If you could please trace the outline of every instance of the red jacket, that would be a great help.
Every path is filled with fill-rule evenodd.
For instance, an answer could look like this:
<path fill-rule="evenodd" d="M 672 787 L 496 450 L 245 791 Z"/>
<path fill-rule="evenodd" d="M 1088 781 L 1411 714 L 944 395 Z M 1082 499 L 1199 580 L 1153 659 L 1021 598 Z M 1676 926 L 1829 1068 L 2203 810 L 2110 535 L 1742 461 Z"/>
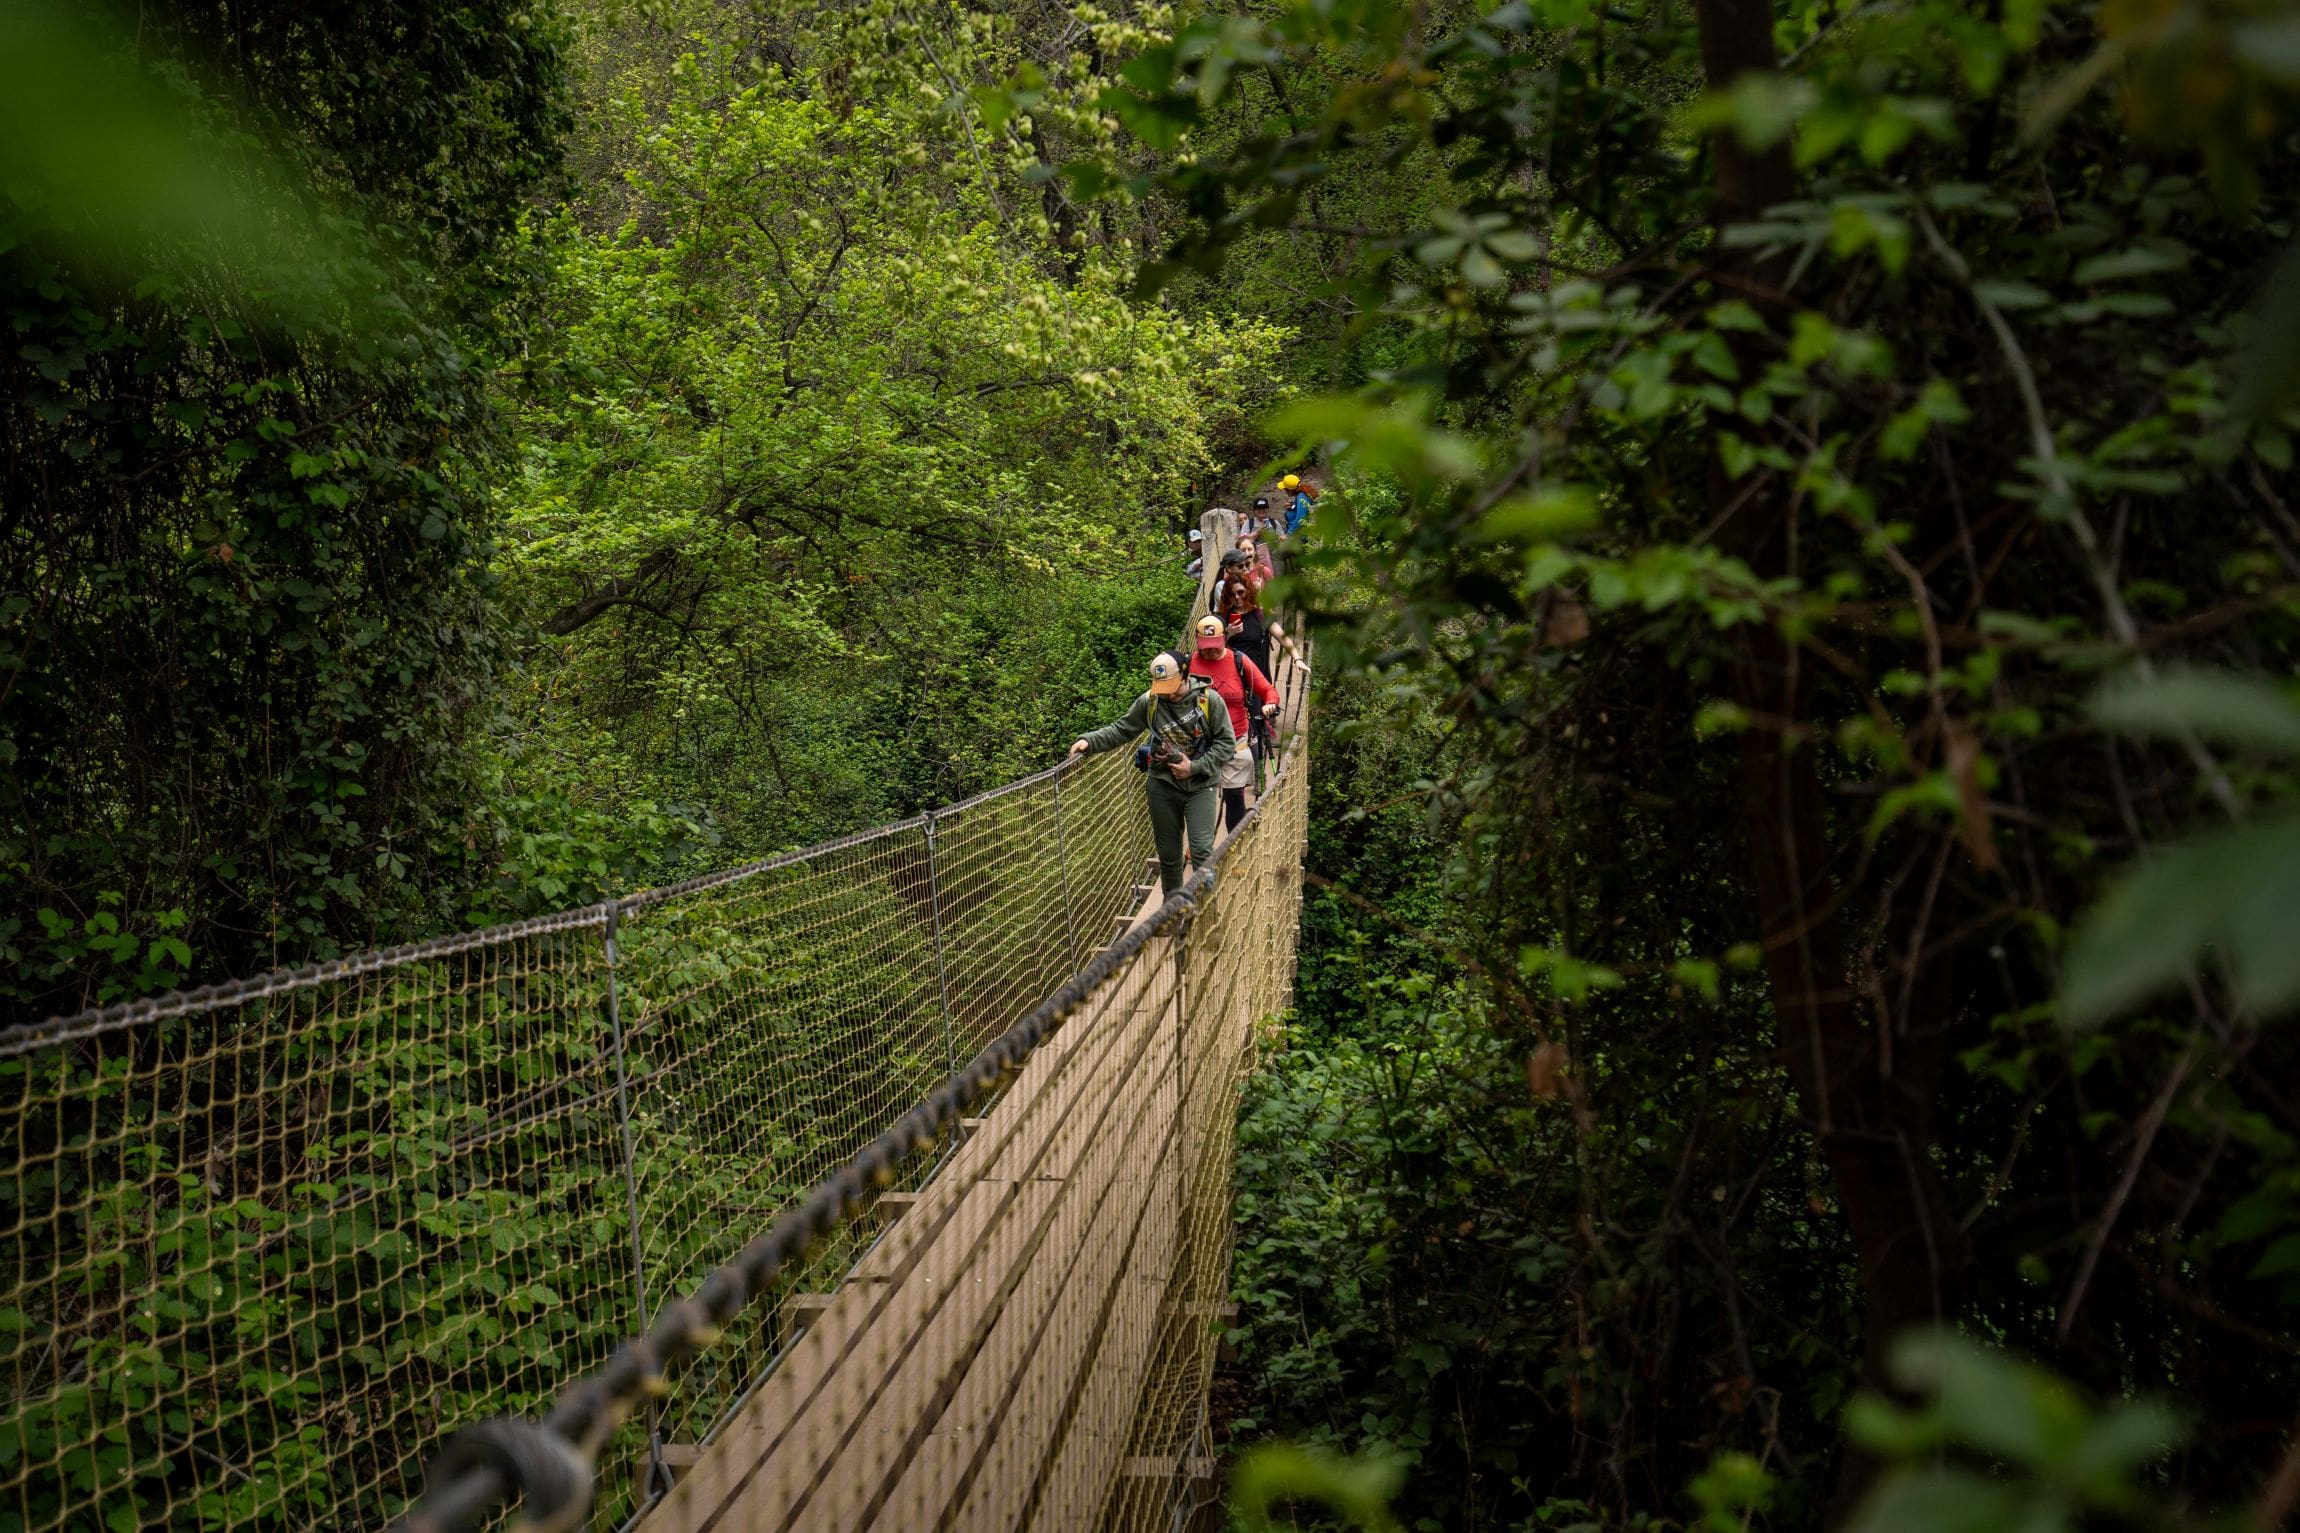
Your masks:
<path fill-rule="evenodd" d="M 1235 737 L 1242 742 L 1248 738 L 1249 717 L 1245 692 L 1249 687 L 1261 704 L 1280 702 L 1280 694 L 1254 662 L 1232 648 L 1217 655 L 1194 652 L 1189 673 L 1207 680 L 1210 688 L 1222 697 L 1229 706 Z M 1239 672 L 1242 664 L 1246 687 L 1241 689 Z"/>

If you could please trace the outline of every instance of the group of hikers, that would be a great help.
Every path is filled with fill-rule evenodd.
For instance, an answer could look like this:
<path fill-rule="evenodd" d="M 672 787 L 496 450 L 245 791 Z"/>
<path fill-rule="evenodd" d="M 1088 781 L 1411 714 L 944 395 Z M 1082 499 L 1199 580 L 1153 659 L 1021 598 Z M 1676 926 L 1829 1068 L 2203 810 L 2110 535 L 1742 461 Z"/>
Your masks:
<path fill-rule="evenodd" d="M 1275 486 L 1287 507 L 1282 516 L 1272 511 L 1270 497 L 1257 497 L 1241 519 L 1237 545 L 1221 553 L 1204 614 L 1195 618 L 1189 649 L 1159 652 L 1149 662 L 1149 687 L 1120 718 L 1075 740 L 1069 751 L 1072 759 L 1136 743 L 1136 766 L 1145 772 L 1148 808 L 1164 894 L 1170 895 L 1182 885 L 1185 840 L 1192 865 L 1203 866 L 1213 851 L 1218 807 L 1224 825 L 1234 832 L 1252 806 L 1259 776 L 1273 750 L 1282 695 L 1271 680 L 1270 646 L 1285 636 L 1264 614 L 1260 594 L 1277 569 L 1269 541 L 1294 535 L 1308 514 L 1317 489 L 1290 473 Z M 1193 553 L 1190 574 L 1203 577 L 1203 534 L 1194 528 L 1186 535 Z"/>

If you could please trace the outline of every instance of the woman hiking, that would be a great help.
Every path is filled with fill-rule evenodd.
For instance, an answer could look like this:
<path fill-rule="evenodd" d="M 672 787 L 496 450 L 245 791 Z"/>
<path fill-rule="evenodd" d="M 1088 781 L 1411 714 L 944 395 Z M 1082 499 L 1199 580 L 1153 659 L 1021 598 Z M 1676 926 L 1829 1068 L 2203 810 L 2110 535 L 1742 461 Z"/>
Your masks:
<path fill-rule="evenodd" d="M 1226 703 L 1235 737 L 1254 748 L 1235 752 L 1223 770 L 1220 785 L 1225 828 L 1234 833 L 1245 817 L 1255 785 L 1257 757 L 1267 757 L 1266 728 L 1279 711 L 1280 695 L 1260 667 L 1240 651 L 1226 647 L 1223 620 L 1210 614 L 1197 622 L 1196 652 L 1191 661 L 1190 675 L 1203 681 Z"/>
<path fill-rule="evenodd" d="M 1254 660 L 1267 676 L 1269 667 L 1265 620 L 1259 599 L 1263 580 L 1254 555 L 1234 548 L 1221 556 L 1220 575 L 1212 595 L 1212 614 L 1222 619 L 1228 644 Z"/>
<path fill-rule="evenodd" d="M 1185 831 L 1192 863 L 1202 868 L 1212 853 L 1216 828 L 1218 782 L 1238 748 L 1229 710 L 1203 680 L 1189 675 L 1175 654 L 1159 652 L 1149 664 L 1150 686 L 1119 719 L 1076 740 L 1070 750 L 1071 759 L 1120 747 L 1147 733 L 1151 738 L 1137 755 L 1137 765 L 1147 772 L 1146 793 L 1163 894 L 1171 896 L 1182 883 L 1182 854 Z"/>

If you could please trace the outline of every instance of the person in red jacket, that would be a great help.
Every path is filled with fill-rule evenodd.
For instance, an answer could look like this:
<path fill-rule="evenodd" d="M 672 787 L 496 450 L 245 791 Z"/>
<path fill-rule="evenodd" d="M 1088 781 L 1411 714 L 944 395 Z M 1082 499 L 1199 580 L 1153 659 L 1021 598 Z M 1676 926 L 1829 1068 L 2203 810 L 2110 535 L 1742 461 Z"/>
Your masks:
<path fill-rule="evenodd" d="M 1199 619 L 1190 675 L 1201 678 L 1227 703 L 1236 739 L 1254 742 L 1254 749 L 1237 751 L 1223 769 L 1221 791 L 1225 826 L 1234 832 L 1249 807 L 1248 796 L 1255 783 L 1256 757 L 1266 754 L 1269 723 L 1279 713 L 1280 695 L 1254 660 L 1227 646 L 1223 619 L 1210 615 Z"/>

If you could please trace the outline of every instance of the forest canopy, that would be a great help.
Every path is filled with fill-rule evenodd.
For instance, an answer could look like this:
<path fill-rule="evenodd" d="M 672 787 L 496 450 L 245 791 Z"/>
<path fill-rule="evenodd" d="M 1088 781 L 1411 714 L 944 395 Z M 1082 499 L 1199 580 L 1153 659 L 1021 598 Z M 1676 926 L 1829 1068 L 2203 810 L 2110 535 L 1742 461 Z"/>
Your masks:
<path fill-rule="evenodd" d="M 1233 1504 L 1416 1529 L 2280 1527 L 2300 1499 L 2300 1114 L 2291 1019 L 2300 994 L 2300 526 L 2297 13 L 2287 1 L 2078 4 L 1301 0 L 1230 8 L 713 0 L 102 7 L 77 20 L 46 0 L 0 22 L 70 64 L 0 107 L 0 996 L 26 1017 L 589 900 L 916 811 L 1045 764 L 1073 729 L 1121 709 L 1189 601 L 1181 529 L 1299 469 L 1322 493 L 1274 591 L 1317 635 L 1319 755 L 1298 1001 L 1240 1109 L 1236 1343 L 1208 1429 L 1252 1458 Z M 184 144 L 231 146 L 194 164 L 199 201 L 153 190 Z M 119 113 L 90 119 L 74 81 L 116 85 Z"/>
<path fill-rule="evenodd" d="M 1064 168 L 1075 187 L 1184 212 L 1141 284 L 1184 303 L 1246 290 L 1323 345 L 1328 375 L 1271 428 L 1336 474 L 1301 585 L 1365 728 L 1332 730 L 1298 1047 L 1254 1087 L 1240 1182 L 1248 1421 L 1387 1457 L 1401 1514 L 1422 1526 L 1626 1526 L 1692 1514 L 1713 1527 L 2180 1526 L 2233 1504 L 2273 1527 L 2292 1505 L 2292 1044 L 2294 607 L 2290 243 L 2290 18 L 2189 8 L 1507 5 L 1432 11 L 1374 4 L 1181 17 L 1099 96 L 1161 157 L 1091 156 Z M 2062 1374 L 2021 1372 L 1988 1347 L 2047 1358 Z"/>
<path fill-rule="evenodd" d="M 10 871 L 0 942 L 11 1006 L 39 1014 L 572 904 L 915 812 L 1041 766 L 1071 730 L 1115 710 L 1188 599 L 1179 532 L 1193 486 L 1210 487 L 1281 388 L 1277 326 L 1128 303 L 1124 259 L 1061 241 L 1016 162 L 961 152 L 969 128 L 912 89 L 860 98 L 886 60 L 772 10 L 713 5 L 455 10 L 409 2 L 338 24 L 294 8 L 169 9 L 113 31 L 43 2 L 10 24 L 108 91 L 134 90 L 139 112 L 105 117 L 26 73 L 57 117 L 18 142 L 2 252 L 16 344 L 7 349 L 0 857 Z M 179 167 L 184 137 L 245 146 L 232 171 L 194 156 L 219 213 L 155 198 L 146 161 Z M 86 134 L 122 149 L 109 167 L 90 162 Z"/>

